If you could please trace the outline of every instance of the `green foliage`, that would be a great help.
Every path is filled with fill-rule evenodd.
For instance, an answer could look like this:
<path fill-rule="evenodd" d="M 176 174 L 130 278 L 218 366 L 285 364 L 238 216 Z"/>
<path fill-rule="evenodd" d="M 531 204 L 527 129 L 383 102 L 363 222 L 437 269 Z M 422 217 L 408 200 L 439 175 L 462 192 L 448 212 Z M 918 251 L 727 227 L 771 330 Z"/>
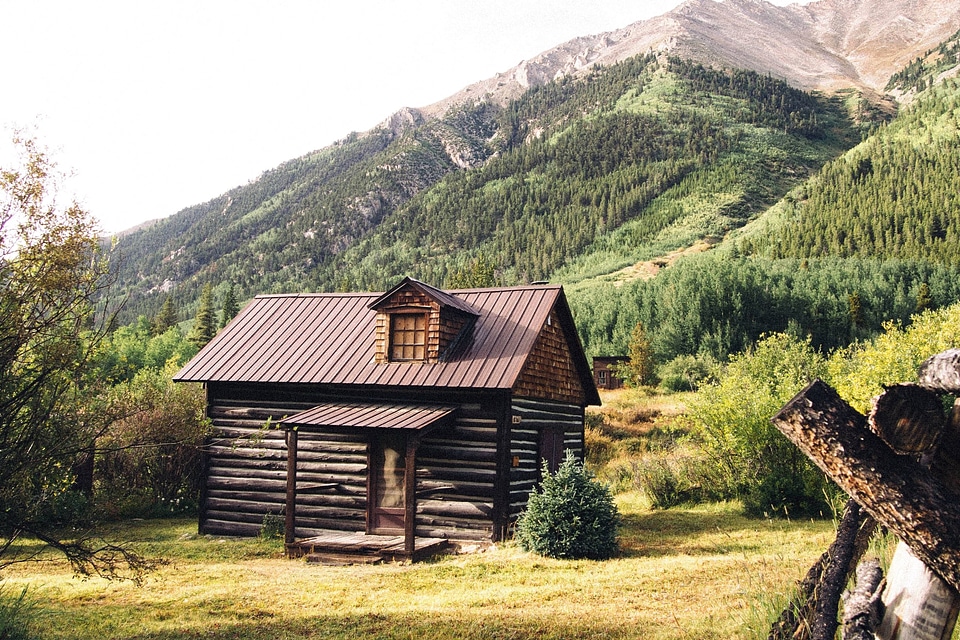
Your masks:
<path fill-rule="evenodd" d="M 816 257 L 828 255 L 847 257 L 922 260 L 953 266 L 960 265 L 960 126 L 954 115 L 960 107 L 960 83 L 952 78 L 921 95 L 891 123 L 883 127 L 853 150 L 828 164 L 811 180 L 793 194 L 785 205 L 784 220 L 773 232 L 750 237 L 741 243 L 743 251 L 778 257 Z"/>
<path fill-rule="evenodd" d="M 38 637 L 31 627 L 31 622 L 36 621 L 37 603 L 29 597 L 25 586 L 18 595 L 13 594 L 0 582 L 0 640 L 33 640 Z"/>
<path fill-rule="evenodd" d="M 858 343 L 837 351 L 829 359 L 829 380 L 841 396 L 855 408 L 864 413 L 870 411 L 870 399 L 881 393 L 885 385 L 915 381 L 919 365 L 931 356 L 951 348 L 960 347 L 960 303 L 942 309 L 924 312 L 914 317 L 908 325 L 897 323 L 886 323 L 884 332 L 869 342 Z"/>
<path fill-rule="evenodd" d="M 202 471 L 201 450 L 209 430 L 209 422 L 205 416 L 206 398 L 201 385 L 173 383 L 172 378 L 181 363 L 175 358 L 158 368 L 142 367 L 132 378 L 114 386 L 109 393 L 112 406 L 120 408 L 120 417 L 112 422 L 98 440 L 94 469 L 94 497 L 98 511 L 109 518 L 158 516 L 195 511 L 198 502 Z"/>
<path fill-rule="evenodd" d="M 628 360 L 616 367 L 615 373 L 629 386 L 643 386 L 656 384 L 655 363 L 651 345 L 642 322 L 638 322 L 633 329 L 628 347 Z"/>
<path fill-rule="evenodd" d="M 171 361 L 179 365 L 186 363 L 197 351 L 197 346 L 187 339 L 178 327 L 173 326 L 160 334 L 155 334 L 156 323 L 151 324 L 142 316 L 133 324 L 120 327 L 106 337 L 97 352 L 97 356 L 93 364 L 97 376 L 110 385 L 114 385 L 132 380 L 142 369 L 158 370 L 163 368 Z"/>
<path fill-rule="evenodd" d="M 569 451 L 555 474 L 551 475 L 545 465 L 543 471 L 544 477 L 539 491 L 535 489 L 530 495 L 527 508 L 517 522 L 516 537 L 522 548 L 548 557 L 569 558 L 608 559 L 618 551 L 617 535 L 620 519 L 619 513 L 608 488 L 594 480 L 592 476 Z"/>
<path fill-rule="evenodd" d="M 223 296 L 221 307 L 221 318 L 220 327 L 223 327 L 239 313 L 239 305 L 236 298 L 235 286 L 231 284 L 227 288 Z"/>
<path fill-rule="evenodd" d="M 172 297 L 167 296 L 160 310 L 153 320 L 151 327 L 153 335 L 162 335 L 177 324 L 177 312 Z"/>
<path fill-rule="evenodd" d="M 741 498 L 748 513 L 755 515 L 815 516 L 829 513 L 828 495 L 831 488 L 822 473 L 770 423 L 770 419 L 784 404 L 812 380 L 825 377 L 827 370 L 826 360 L 809 342 L 784 334 L 765 336 L 751 351 L 732 357 L 717 383 L 702 387 L 690 410 L 698 435 L 720 470 L 728 496 Z"/>
<path fill-rule="evenodd" d="M 466 265 L 457 269 L 447 280 L 445 287 L 449 289 L 463 289 L 498 286 L 499 282 L 494 266 L 489 263 L 482 253 Z"/>
<path fill-rule="evenodd" d="M 199 350 L 209 342 L 214 336 L 217 330 L 217 326 L 213 304 L 213 297 L 212 286 L 208 283 L 203 287 L 195 320 L 188 338 Z"/>
<path fill-rule="evenodd" d="M 749 348 L 764 332 L 782 332 L 809 338 L 816 349 L 826 352 L 848 345 L 852 336 L 867 339 L 881 332 L 886 321 L 909 322 L 924 284 L 937 308 L 960 300 L 960 268 L 933 265 L 918 261 L 850 259 L 771 259 L 740 256 L 718 249 L 681 259 L 653 279 L 624 282 L 588 281 L 566 289 L 588 355 L 625 352 L 633 326 L 642 321 L 656 361 L 669 362 L 682 355 L 722 359 Z M 856 332 L 852 323 L 850 295 L 856 291 L 859 304 Z"/>
<path fill-rule="evenodd" d="M 661 387 L 672 392 L 695 391 L 703 384 L 711 381 L 719 365 L 717 361 L 709 355 L 697 356 L 686 354 L 677 357 L 661 366 L 658 371 Z"/>

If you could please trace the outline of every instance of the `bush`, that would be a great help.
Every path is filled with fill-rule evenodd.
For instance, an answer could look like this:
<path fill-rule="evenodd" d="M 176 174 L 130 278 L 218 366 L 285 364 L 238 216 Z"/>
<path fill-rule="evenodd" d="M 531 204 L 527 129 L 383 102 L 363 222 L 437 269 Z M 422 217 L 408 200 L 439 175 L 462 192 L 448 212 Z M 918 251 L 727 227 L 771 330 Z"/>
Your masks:
<path fill-rule="evenodd" d="M 608 487 L 594 480 L 592 474 L 568 451 L 565 459 L 553 476 L 544 466 L 544 476 L 539 493 L 536 488 L 531 494 L 526 510 L 517 521 L 517 539 L 524 550 L 555 558 L 573 558 L 606 559 L 616 554 L 618 550 L 617 534 L 620 516 Z"/>
<path fill-rule="evenodd" d="M 733 357 L 716 383 L 703 386 L 691 407 L 690 414 L 705 448 L 716 465 L 716 476 L 727 498 L 741 498 L 748 514 L 760 516 L 767 515 L 816 516 L 829 512 L 828 495 L 834 489 L 824 475 L 788 440 L 770 423 L 770 418 L 788 401 L 809 382 L 826 375 L 826 360 L 813 347 L 809 339 L 801 340 L 786 334 L 774 334 L 765 337 L 749 351 Z"/>
<path fill-rule="evenodd" d="M 718 364 L 711 356 L 705 355 L 700 357 L 691 355 L 680 355 L 660 367 L 658 374 L 661 381 L 661 387 L 668 391 L 676 392 L 695 391 L 703 384 L 711 381 Z"/>

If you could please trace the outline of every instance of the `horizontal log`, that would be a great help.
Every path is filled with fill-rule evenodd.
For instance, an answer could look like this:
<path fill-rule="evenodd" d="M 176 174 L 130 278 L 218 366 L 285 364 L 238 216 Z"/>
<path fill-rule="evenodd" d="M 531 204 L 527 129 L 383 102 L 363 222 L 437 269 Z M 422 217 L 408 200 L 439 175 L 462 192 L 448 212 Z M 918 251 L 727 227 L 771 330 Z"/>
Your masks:
<path fill-rule="evenodd" d="M 264 491 L 249 491 L 225 489 L 208 489 L 207 494 L 208 500 L 212 498 L 217 499 L 271 503 L 285 504 L 285 492 L 281 491 L 274 492 Z"/>
<path fill-rule="evenodd" d="M 287 460 L 287 452 L 285 447 L 256 448 L 252 447 L 237 447 L 217 445 L 205 447 L 206 452 L 212 457 L 227 459 L 240 458 L 244 459 Z M 303 462 L 323 462 L 361 464 L 365 465 L 367 458 L 365 448 L 358 453 L 353 451 L 346 451 L 316 450 L 298 447 L 298 461 Z"/>
<path fill-rule="evenodd" d="M 207 519 L 202 524 L 200 528 L 200 533 L 205 535 L 222 536 L 252 537 L 257 536 L 261 529 L 262 524 L 243 523 L 227 520 Z"/>
<path fill-rule="evenodd" d="M 960 394 L 960 348 L 954 348 L 933 356 L 922 363 L 918 371 L 918 384 L 923 387 L 935 392 L 956 395 Z"/>
<path fill-rule="evenodd" d="M 492 447 L 457 447 L 435 446 L 425 443 L 418 450 L 418 459 L 427 465 L 429 461 L 449 462 L 454 461 L 481 462 L 496 463 L 496 449 Z"/>
<path fill-rule="evenodd" d="M 468 539 L 483 539 L 492 534 L 493 528 L 492 522 L 488 519 L 484 521 L 476 520 L 472 521 L 443 519 L 425 515 L 418 517 L 416 535 L 424 537 L 456 537 Z"/>
<path fill-rule="evenodd" d="M 441 481 L 450 482 L 463 481 L 481 483 L 493 483 L 496 475 L 495 469 L 458 468 L 447 468 L 436 467 L 428 469 L 417 469 L 417 478 L 431 479 Z"/>
<path fill-rule="evenodd" d="M 489 518 L 493 511 L 493 504 L 489 502 L 480 503 L 460 501 L 432 500 L 417 500 L 417 514 L 425 514 L 446 517 Z"/>
<path fill-rule="evenodd" d="M 832 388 L 817 379 L 788 402 L 772 420 L 778 429 L 877 520 L 895 533 L 932 569 L 955 589 L 960 588 L 960 543 L 955 532 L 960 531 L 960 497 L 910 457 L 897 455 L 866 427 L 866 418 L 843 401 Z"/>

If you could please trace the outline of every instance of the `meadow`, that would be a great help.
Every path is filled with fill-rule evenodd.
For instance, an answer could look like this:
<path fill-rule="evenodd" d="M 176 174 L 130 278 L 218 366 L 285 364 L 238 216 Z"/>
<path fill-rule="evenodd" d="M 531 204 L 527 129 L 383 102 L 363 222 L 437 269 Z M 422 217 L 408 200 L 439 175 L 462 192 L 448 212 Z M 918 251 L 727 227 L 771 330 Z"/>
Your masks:
<path fill-rule="evenodd" d="M 607 562 L 551 560 L 521 551 L 513 542 L 472 554 L 451 555 L 416 564 L 328 566 L 285 559 L 279 539 L 233 539 L 198 535 L 194 519 L 140 520 L 116 525 L 108 534 L 134 543 L 142 552 L 167 561 L 141 584 L 77 579 L 58 557 L 11 567 L 2 574 L 8 595 L 26 589 L 35 631 L 40 638 L 80 639 L 267 638 L 486 638 L 631 638 L 666 639 L 766 637 L 769 618 L 777 612 L 795 584 L 834 538 L 834 523 L 828 520 L 806 521 L 744 518 L 739 504 L 731 502 L 652 511 L 641 495 L 631 491 L 616 498 L 623 518 L 620 556 Z"/>

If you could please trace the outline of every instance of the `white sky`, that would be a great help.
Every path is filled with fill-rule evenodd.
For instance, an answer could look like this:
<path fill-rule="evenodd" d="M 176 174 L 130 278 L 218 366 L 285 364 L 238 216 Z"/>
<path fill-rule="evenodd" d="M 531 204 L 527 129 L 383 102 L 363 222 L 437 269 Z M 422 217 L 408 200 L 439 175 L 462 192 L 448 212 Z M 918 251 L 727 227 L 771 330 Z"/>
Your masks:
<path fill-rule="evenodd" d="M 612 30 L 667 12 L 681 0 L 414 0 L 220 1 L 141 0 L 0 0 L 0 136 L 6 144 L 12 127 L 28 128 L 50 151 L 62 170 L 74 173 L 69 187 L 108 232 L 118 231 L 210 199 L 283 162 L 323 147 L 353 131 L 368 130 L 402 107 L 426 106 L 575 37 Z"/>

